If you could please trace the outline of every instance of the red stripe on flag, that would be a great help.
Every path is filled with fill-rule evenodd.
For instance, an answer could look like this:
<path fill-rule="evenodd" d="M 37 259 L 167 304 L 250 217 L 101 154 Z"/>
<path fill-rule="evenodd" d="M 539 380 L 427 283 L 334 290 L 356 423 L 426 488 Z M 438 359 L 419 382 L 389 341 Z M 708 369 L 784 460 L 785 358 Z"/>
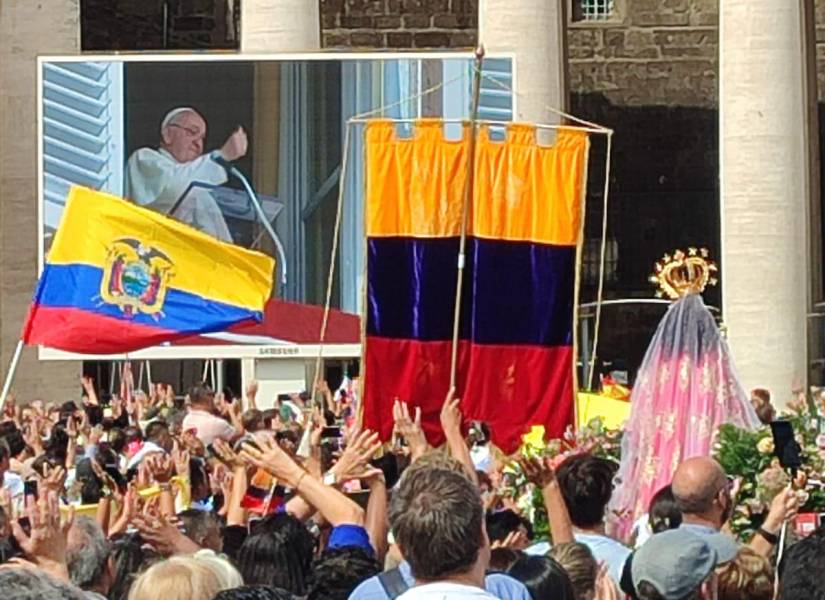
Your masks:
<path fill-rule="evenodd" d="M 138 348 L 151 346 L 169 340 L 183 337 L 180 333 L 162 328 L 149 326 L 88 312 L 81 309 L 52 307 L 32 305 L 23 332 L 23 342 L 32 345 L 41 345 L 64 351 L 91 354 L 103 354 L 127 352 Z"/>
<path fill-rule="evenodd" d="M 560 437 L 573 421 L 573 407 L 572 348 L 568 346 L 548 347 L 500 345 L 480 345 L 460 341 L 458 367 L 458 392 L 462 400 L 461 408 L 466 420 L 482 420 L 490 425 L 494 444 L 507 453 L 514 452 L 520 445 L 522 436 L 533 425 L 544 425 L 548 439 Z M 363 411 L 364 426 L 380 432 L 381 439 L 388 440 L 393 429 L 392 404 L 396 397 L 422 409 L 422 425 L 431 443 L 439 445 L 444 440 L 439 421 L 439 413 L 449 385 L 450 342 L 426 342 L 368 337 L 366 351 L 365 401 Z"/>

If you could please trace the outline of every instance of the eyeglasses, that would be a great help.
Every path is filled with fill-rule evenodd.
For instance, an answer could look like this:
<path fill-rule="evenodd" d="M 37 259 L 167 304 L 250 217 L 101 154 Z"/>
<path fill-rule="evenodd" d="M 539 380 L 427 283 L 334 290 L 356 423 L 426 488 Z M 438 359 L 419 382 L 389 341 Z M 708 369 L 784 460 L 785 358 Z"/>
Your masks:
<path fill-rule="evenodd" d="M 192 137 L 204 137 L 205 134 L 198 129 L 194 128 L 187 127 L 174 123 L 168 125 L 169 127 L 173 127 L 178 128 L 183 130 Z"/>

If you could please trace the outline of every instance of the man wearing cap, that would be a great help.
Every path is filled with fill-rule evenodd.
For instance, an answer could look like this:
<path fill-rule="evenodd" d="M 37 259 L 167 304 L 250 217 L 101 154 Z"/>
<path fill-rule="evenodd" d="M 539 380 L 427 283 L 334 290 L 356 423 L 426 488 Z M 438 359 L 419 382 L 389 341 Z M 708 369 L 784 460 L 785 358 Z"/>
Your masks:
<path fill-rule="evenodd" d="M 720 561 L 716 550 L 708 543 L 707 539 L 680 528 L 663 532 L 652 536 L 634 555 L 631 569 L 633 583 L 639 600 L 709 600 L 716 597 L 716 578 L 714 572 Z"/>
<path fill-rule="evenodd" d="M 703 538 L 717 553 L 720 564 L 733 560 L 739 549 L 738 543 L 730 536 L 721 531 L 732 515 L 735 501 L 732 495 L 732 485 L 720 464 L 709 457 L 698 457 L 684 461 L 676 470 L 672 484 L 672 490 L 678 506 L 683 514 L 681 529 Z M 749 544 L 752 549 L 765 556 L 769 555 L 777 542 L 783 523 L 795 516 L 798 508 L 798 500 L 793 490 L 787 489 L 779 493 L 771 504 L 770 510 L 763 524 Z"/>
<path fill-rule="evenodd" d="M 246 154 L 248 143 L 246 132 L 240 126 L 227 139 L 220 149 L 204 154 L 204 144 L 207 128 L 204 118 L 192 107 L 178 107 L 169 112 L 161 122 L 159 148 L 142 148 L 134 152 L 127 162 L 125 185 L 125 198 L 167 215 L 180 198 L 185 196 L 184 201 L 175 209 L 175 217 L 217 238 L 231 242 L 232 238 L 220 209 L 212 196 L 203 190 L 188 190 L 193 183 L 220 185 L 228 180 L 225 169 L 214 161 L 215 156 L 233 162 Z"/>

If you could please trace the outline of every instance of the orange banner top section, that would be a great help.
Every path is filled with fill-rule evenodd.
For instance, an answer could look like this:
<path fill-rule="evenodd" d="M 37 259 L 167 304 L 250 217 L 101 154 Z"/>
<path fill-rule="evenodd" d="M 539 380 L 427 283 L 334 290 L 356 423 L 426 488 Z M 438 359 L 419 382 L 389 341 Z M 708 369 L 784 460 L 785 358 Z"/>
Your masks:
<path fill-rule="evenodd" d="M 474 193 L 467 233 L 482 238 L 566 245 L 575 245 L 578 239 L 582 215 L 582 195 L 589 142 L 586 133 L 570 129 L 559 129 L 553 146 L 540 145 L 536 140 L 535 126 L 511 123 L 504 141 L 490 140 L 486 126 L 481 127 L 477 141 Z M 395 124 L 389 121 L 370 122 L 366 129 L 367 175 L 366 227 L 368 237 L 448 237 L 460 235 L 461 217 L 469 142 L 469 129 L 465 126 L 463 139 L 452 141 L 444 138 L 442 121 L 424 120 L 415 123 L 411 138 L 396 136 Z"/>

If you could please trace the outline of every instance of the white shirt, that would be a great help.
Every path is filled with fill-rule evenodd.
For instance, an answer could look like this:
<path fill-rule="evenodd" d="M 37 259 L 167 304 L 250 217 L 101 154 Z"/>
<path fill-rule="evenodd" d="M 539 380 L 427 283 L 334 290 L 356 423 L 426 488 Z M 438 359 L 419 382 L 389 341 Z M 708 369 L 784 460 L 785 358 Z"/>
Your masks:
<path fill-rule="evenodd" d="M 24 495 L 24 483 L 22 478 L 17 474 L 7 470 L 3 475 L 3 488 L 9 491 L 12 498 Z"/>
<path fill-rule="evenodd" d="M 631 552 L 631 550 L 619 542 L 606 536 L 597 534 L 574 533 L 574 537 L 576 541 L 585 545 L 590 549 L 597 562 L 606 564 L 608 568 L 608 573 L 617 585 L 620 583 L 622 573 L 625 563 Z"/>
<path fill-rule="evenodd" d="M 398 600 L 415 600 L 419 599 L 442 600 L 464 598 L 482 600 L 491 599 L 496 600 L 496 597 L 477 587 L 447 582 L 437 582 L 413 587 L 399 597 Z"/>
<path fill-rule="evenodd" d="M 226 222 L 216 201 L 209 193 L 202 189 L 187 190 L 193 182 L 217 185 L 228 181 L 225 169 L 213 161 L 209 153 L 185 163 L 178 162 L 170 153 L 163 149 L 141 148 L 132 154 L 126 165 L 125 190 L 126 198 L 166 215 L 186 192 L 186 198 L 175 211 L 174 217 L 224 241 L 232 241 Z"/>

